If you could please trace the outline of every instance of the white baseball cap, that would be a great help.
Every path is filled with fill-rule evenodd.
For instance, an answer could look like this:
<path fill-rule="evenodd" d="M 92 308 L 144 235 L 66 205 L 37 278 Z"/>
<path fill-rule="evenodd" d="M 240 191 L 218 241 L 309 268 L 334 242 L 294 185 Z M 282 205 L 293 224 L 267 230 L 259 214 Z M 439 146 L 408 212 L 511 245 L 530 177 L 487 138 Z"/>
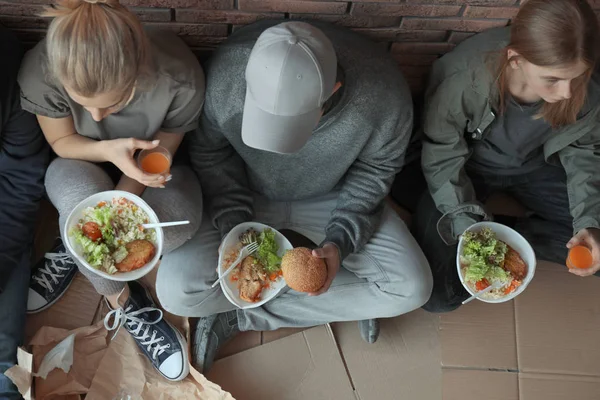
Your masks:
<path fill-rule="evenodd" d="M 331 96 L 336 83 L 337 59 L 333 45 L 323 32 L 308 23 L 300 22 L 286 22 L 267 29 L 261 34 L 253 48 L 246 69 L 246 95 L 242 125 L 242 140 L 250 147 L 278 153 L 292 153 L 300 150 L 307 142 L 320 117 L 323 104 Z"/>

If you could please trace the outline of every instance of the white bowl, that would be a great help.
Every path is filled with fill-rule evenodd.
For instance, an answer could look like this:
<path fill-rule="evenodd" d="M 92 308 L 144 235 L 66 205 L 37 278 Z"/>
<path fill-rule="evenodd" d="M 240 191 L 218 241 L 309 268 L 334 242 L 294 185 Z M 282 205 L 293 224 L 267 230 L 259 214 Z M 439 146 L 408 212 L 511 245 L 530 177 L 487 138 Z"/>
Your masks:
<path fill-rule="evenodd" d="M 253 228 L 259 233 L 266 229 L 271 229 L 275 234 L 275 238 L 279 248 L 278 256 L 282 257 L 287 250 L 293 249 L 292 245 L 287 238 L 275 229 L 263 224 L 255 222 L 245 222 L 234 227 L 226 236 L 223 241 L 222 249 L 219 255 L 218 266 L 217 270 L 219 278 L 227 270 L 223 266 L 223 260 L 232 249 L 239 245 L 239 236 L 247 230 Z M 286 285 L 285 281 L 282 276 L 275 282 L 271 283 L 270 287 L 263 289 L 260 301 L 252 303 L 242 300 L 239 295 L 238 284 L 227 277 L 219 282 L 225 296 L 231 303 L 241 309 L 246 309 L 258 307 L 266 303 L 277 295 Z"/>
<path fill-rule="evenodd" d="M 110 202 L 115 198 L 124 198 L 130 200 L 143 210 L 148 215 L 149 223 L 158 223 L 159 221 L 157 216 L 150 206 L 138 196 L 124 191 L 114 190 L 97 193 L 91 196 L 79 203 L 71 212 L 67 219 L 63 232 L 63 236 L 67 248 L 80 264 L 95 274 L 107 279 L 115 281 L 133 281 L 138 279 L 149 273 L 157 264 L 162 254 L 164 238 L 162 228 L 155 228 L 156 234 L 156 253 L 152 260 L 142 267 L 136 270 L 128 272 L 118 272 L 114 274 L 110 274 L 92 267 L 85 259 L 82 255 L 82 249 L 80 245 L 75 242 L 69 233 L 82 217 L 84 210 L 88 207 L 94 207 L 101 201 Z"/>
<path fill-rule="evenodd" d="M 513 299 L 524 291 L 533 278 L 537 262 L 534 250 L 526 239 L 513 229 L 501 224 L 493 222 L 480 222 L 469 227 L 467 231 L 478 232 L 485 228 L 490 228 L 496 234 L 496 238 L 506 243 L 516 251 L 517 251 L 527 265 L 527 274 L 522 283 L 518 288 L 511 293 L 501 298 L 493 299 L 478 298 L 476 299 L 488 303 L 502 303 Z M 466 290 L 472 295 L 477 294 L 466 284 L 461 270 L 460 257 L 463 251 L 464 241 L 462 235 L 459 241 L 456 262 L 458 274 L 461 282 Z"/>

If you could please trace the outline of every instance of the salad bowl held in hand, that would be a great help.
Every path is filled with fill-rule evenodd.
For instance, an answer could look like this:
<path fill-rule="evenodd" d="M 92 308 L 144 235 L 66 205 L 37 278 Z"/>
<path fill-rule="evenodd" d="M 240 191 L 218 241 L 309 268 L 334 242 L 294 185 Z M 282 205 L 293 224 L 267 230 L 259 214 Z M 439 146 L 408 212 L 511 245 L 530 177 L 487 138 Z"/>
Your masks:
<path fill-rule="evenodd" d="M 537 262 L 535 254 L 531 246 L 526 239 L 513 229 L 501 224 L 493 222 L 480 222 L 469 227 L 461 236 L 458 246 L 456 262 L 457 272 L 464 287 L 472 296 L 492 285 L 497 287 L 480 296 L 478 300 L 489 303 L 500 303 L 508 301 L 514 298 L 524 291 L 533 278 Z"/>

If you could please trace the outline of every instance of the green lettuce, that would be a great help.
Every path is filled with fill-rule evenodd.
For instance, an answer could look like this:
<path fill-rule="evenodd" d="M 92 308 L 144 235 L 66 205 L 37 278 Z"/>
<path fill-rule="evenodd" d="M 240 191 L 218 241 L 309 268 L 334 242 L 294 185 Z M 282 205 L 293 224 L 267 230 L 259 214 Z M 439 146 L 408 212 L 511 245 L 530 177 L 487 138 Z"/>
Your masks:
<path fill-rule="evenodd" d="M 487 228 L 477 232 L 466 231 L 463 235 L 463 253 L 461 257 L 461 263 L 466 265 L 464 279 L 470 282 L 477 282 L 485 278 L 491 281 L 504 281 L 508 278 L 508 274 L 502 267 L 508 247 L 505 243 L 497 239 L 494 233 L 491 229 Z"/>
<path fill-rule="evenodd" d="M 275 239 L 275 233 L 270 229 L 266 229 L 259 235 L 258 239 L 259 247 L 255 254 L 256 257 L 263 266 L 267 273 L 273 273 L 278 271 L 281 267 L 281 257 L 278 256 L 279 247 Z"/>
<path fill-rule="evenodd" d="M 83 254 L 89 264 L 95 268 L 99 268 L 103 264 L 104 260 L 109 253 L 110 255 L 110 251 L 107 245 L 103 243 L 94 242 L 84 235 L 80 229 L 73 229 L 71 234 L 75 240 L 83 249 Z"/>

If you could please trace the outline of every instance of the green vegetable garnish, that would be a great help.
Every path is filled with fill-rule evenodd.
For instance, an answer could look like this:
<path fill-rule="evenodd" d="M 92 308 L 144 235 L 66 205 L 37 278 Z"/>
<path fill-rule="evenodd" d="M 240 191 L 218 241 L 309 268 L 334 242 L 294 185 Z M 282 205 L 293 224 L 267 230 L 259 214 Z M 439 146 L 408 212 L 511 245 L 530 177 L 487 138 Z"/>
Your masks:
<path fill-rule="evenodd" d="M 486 278 L 489 282 L 498 281 L 503 281 L 507 279 L 509 275 L 502 267 L 508 248 L 504 242 L 497 240 L 494 233 L 491 229 L 487 228 L 477 232 L 466 231 L 463 235 L 464 244 L 463 251 L 461 258 L 461 264 L 466 265 L 464 278 L 468 281 L 474 283 Z"/>
<path fill-rule="evenodd" d="M 278 271 L 281 267 L 281 257 L 278 256 L 279 247 L 275 239 L 275 233 L 270 229 L 266 229 L 258 236 L 258 241 L 259 247 L 255 254 L 256 257 L 263 266 L 265 271 L 270 274 Z"/>

